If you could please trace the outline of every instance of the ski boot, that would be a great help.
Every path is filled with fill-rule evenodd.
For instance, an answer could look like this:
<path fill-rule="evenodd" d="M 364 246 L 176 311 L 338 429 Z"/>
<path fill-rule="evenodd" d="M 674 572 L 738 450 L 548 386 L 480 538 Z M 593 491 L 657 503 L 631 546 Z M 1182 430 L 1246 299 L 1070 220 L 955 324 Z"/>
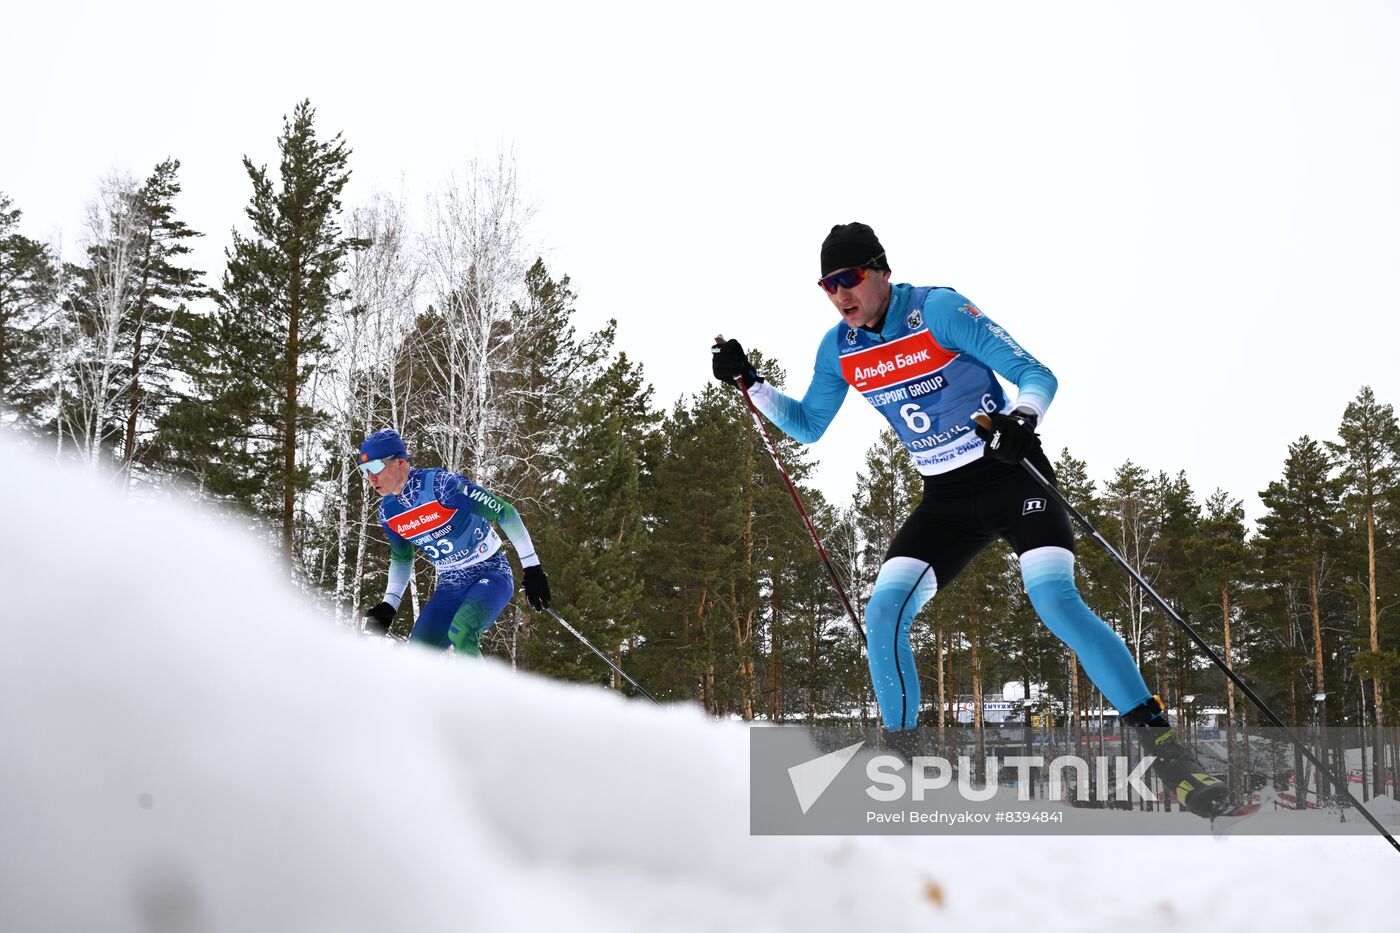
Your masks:
<path fill-rule="evenodd" d="M 895 754 L 911 765 L 915 756 L 924 754 L 922 738 L 918 727 L 901 730 L 882 730 L 883 736 L 881 744 L 885 752 Z"/>
<path fill-rule="evenodd" d="M 1145 754 L 1156 756 L 1153 769 L 1186 810 L 1209 820 L 1229 810 L 1229 790 L 1225 783 L 1205 772 L 1200 764 L 1175 736 L 1160 698 L 1155 696 L 1122 715 L 1123 724 L 1136 727 Z"/>

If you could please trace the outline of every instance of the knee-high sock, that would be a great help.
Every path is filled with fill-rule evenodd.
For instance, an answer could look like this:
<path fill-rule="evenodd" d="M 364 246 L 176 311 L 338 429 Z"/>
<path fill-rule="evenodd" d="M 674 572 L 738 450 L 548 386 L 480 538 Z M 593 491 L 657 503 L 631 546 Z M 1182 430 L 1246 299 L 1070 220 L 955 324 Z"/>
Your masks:
<path fill-rule="evenodd" d="M 513 590 L 513 578 L 508 570 L 504 573 L 492 573 L 481 578 L 467 590 L 466 597 L 454 615 L 447 634 L 448 639 L 460 655 L 481 656 L 480 639 L 483 632 L 493 624 L 511 597 Z"/>
<path fill-rule="evenodd" d="M 1065 548 L 1043 547 L 1027 551 L 1020 557 L 1025 588 L 1033 606 L 1050 631 L 1073 650 L 1092 681 L 1119 712 L 1126 712 L 1148 699 L 1151 694 L 1124 641 L 1085 604 L 1073 581 L 1074 554 Z"/>
<path fill-rule="evenodd" d="M 480 638 L 482 633 L 494 620 L 490 607 L 469 599 L 463 603 L 454 616 L 448 631 L 448 639 L 459 655 L 481 657 Z"/>
<path fill-rule="evenodd" d="M 935 594 L 937 587 L 932 568 L 928 563 L 910 557 L 894 557 L 882 564 L 865 611 L 867 651 L 872 682 L 885 727 L 892 730 L 915 728 L 920 702 L 920 687 L 909 638 L 910 626 L 919 609 Z"/>

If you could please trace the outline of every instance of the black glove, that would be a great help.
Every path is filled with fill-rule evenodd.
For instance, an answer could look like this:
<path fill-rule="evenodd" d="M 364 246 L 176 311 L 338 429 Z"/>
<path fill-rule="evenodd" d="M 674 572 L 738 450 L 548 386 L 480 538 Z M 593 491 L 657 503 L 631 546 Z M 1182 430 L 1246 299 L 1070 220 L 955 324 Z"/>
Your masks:
<path fill-rule="evenodd" d="M 548 577 L 539 564 L 523 568 L 523 582 L 527 600 L 534 610 L 539 611 L 547 610 L 551 598 Z"/>
<path fill-rule="evenodd" d="M 745 388 L 751 388 L 760 378 L 750 363 L 740 343 L 734 339 L 730 339 L 712 348 L 712 371 L 717 380 L 728 385 L 733 385 L 736 378 L 742 377 Z"/>
<path fill-rule="evenodd" d="M 366 633 L 371 634 L 387 635 L 396 611 L 395 607 L 386 602 L 380 602 L 366 612 L 367 621 L 365 627 Z"/>
<path fill-rule="evenodd" d="M 983 456 L 1007 463 L 1017 463 L 1041 449 L 1041 442 L 1034 430 L 1037 424 L 1037 416 L 1033 413 L 1020 408 L 1008 414 L 989 414 L 991 425 L 990 430 L 979 425 L 975 426 L 975 432 L 985 443 Z"/>

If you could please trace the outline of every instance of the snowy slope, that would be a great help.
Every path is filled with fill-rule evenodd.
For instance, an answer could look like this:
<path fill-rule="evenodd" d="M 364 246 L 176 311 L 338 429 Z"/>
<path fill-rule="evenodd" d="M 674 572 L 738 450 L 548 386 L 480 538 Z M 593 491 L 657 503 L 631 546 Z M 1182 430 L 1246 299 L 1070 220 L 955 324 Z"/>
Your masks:
<path fill-rule="evenodd" d="M 187 506 L 125 500 L 113 486 L 0 439 L 11 495 L 0 560 L 5 596 L 0 662 L 0 931 L 130 931 L 736 930 L 918 929 L 1220 930 L 1393 928 L 1400 919 L 1394 888 L 1400 857 L 1377 839 L 861 838 L 749 837 L 746 733 L 742 725 L 713 723 L 692 707 L 653 708 L 607 693 L 348 636 L 281 582 L 262 545 Z"/>

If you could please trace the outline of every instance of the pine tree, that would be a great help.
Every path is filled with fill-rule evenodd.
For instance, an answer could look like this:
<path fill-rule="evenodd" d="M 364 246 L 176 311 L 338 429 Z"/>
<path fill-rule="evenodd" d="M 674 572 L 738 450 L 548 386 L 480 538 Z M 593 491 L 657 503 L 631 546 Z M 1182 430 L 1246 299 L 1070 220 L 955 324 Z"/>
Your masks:
<path fill-rule="evenodd" d="M 860 657 L 859 639 L 786 485 L 773 464 L 763 439 L 738 391 L 727 392 L 742 448 L 743 484 L 739 493 L 749 517 L 740 540 L 740 556 L 731 585 L 731 609 L 737 656 L 740 711 L 745 717 L 755 714 L 758 694 L 768 695 L 770 712 L 782 708 L 788 687 L 796 688 L 807 719 L 864 705 L 869 682 Z M 817 491 L 805 484 L 812 468 L 803 445 L 770 426 L 769 432 L 801 500 L 857 613 L 861 611 L 859 588 L 850 576 L 856 561 L 855 527 Z M 768 381 L 781 390 L 787 381 L 783 366 L 755 351 L 750 357 Z"/>
<path fill-rule="evenodd" d="M 673 681 L 682 671 L 708 710 L 756 716 L 762 695 L 802 681 L 810 687 L 809 704 L 819 699 L 815 681 L 803 671 L 804 630 L 812 634 L 811 641 L 825 643 L 845 611 L 822 606 L 815 618 L 806 614 L 819 609 L 810 598 L 810 569 L 823 573 L 781 479 L 776 474 L 740 393 L 711 383 L 696 398 L 676 404 L 659 433 L 664 443 L 658 455 L 653 503 L 652 565 L 659 585 L 648 587 L 647 643 L 668 654 L 664 668 Z M 799 444 L 774 429 L 773 438 L 814 522 L 829 529 L 839 524 L 835 512 L 802 482 L 810 469 Z M 782 369 L 752 351 L 749 357 L 770 382 L 781 388 Z M 830 681 L 819 691 L 824 698 L 833 692 Z"/>
<path fill-rule="evenodd" d="M 922 481 L 909 453 L 892 429 L 885 428 L 866 453 L 864 469 L 857 474 L 851 506 L 860 541 L 858 574 L 848 582 L 850 596 L 860 612 L 872 594 L 875 581 L 891 544 L 922 496 Z M 917 619 L 911 628 L 911 645 L 928 681 L 928 660 L 933 662 L 933 688 L 928 694 L 937 710 L 946 710 L 946 698 L 940 692 L 941 683 L 936 675 L 941 671 L 946 647 L 935 622 L 922 626 Z M 920 614 L 928 621 L 934 618 L 930 608 Z"/>
<path fill-rule="evenodd" d="M 998 655 L 989 648 L 999 634 L 1005 637 L 1004 620 L 1012 613 L 1007 582 L 1009 547 L 1000 541 L 987 546 L 953 581 L 939 581 L 939 591 L 931 603 L 931 615 L 946 633 L 962 633 L 967 648 L 966 665 L 971 696 L 975 746 L 974 764 L 977 781 L 985 780 L 984 726 L 985 716 L 985 695 L 989 687 L 999 693 L 1002 677 L 1007 671 Z"/>
<path fill-rule="evenodd" d="M 542 515 L 536 545 L 547 566 L 559 612 L 626 671 L 640 639 L 638 612 L 642 597 L 646 527 L 642 485 L 647 467 L 638 455 L 654 422 L 642 369 L 621 353 L 606 369 L 582 386 L 577 409 L 567 426 L 561 475 L 547 490 L 548 516 Z M 610 678 L 617 690 L 626 685 L 567 633 L 530 639 L 530 667 L 572 679 L 600 682 Z"/>
<path fill-rule="evenodd" d="M 864 470 L 857 474 L 853 503 L 863 541 L 861 579 L 852 583 L 852 598 L 868 599 L 876 575 L 895 536 L 907 520 L 923 493 L 919 475 L 906 448 L 892 429 L 886 427 L 866 453 Z"/>
<path fill-rule="evenodd" d="M 1282 574 L 1287 603 L 1300 609 L 1312 642 L 1311 661 L 1315 712 L 1324 747 L 1326 743 L 1328 717 L 1326 660 L 1329 653 L 1324 643 L 1323 621 L 1327 579 L 1336 561 L 1337 520 L 1339 489 L 1331 475 L 1332 466 L 1320 443 L 1305 435 L 1290 445 L 1282 479 L 1270 483 L 1260 496 L 1268 511 L 1259 522 L 1265 559 L 1274 572 Z"/>
<path fill-rule="evenodd" d="M 1197 569 L 1192 562 L 1193 545 L 1199 532 L 1200 510 L 1193 490 L 1184 472 L 1180 472 L 1173 478 L 1161 473 L 1154 482 L 1156 503 L 1155 509 L 1160 518 L 1159 538 L 1154 552 L 1153 573 L 1157 581 L 1154 588 L 1184 620 L 1195 625 L 1199 591 Z M 1157 694 L 1169 705 L 1176 705 L 1178 720 L 1186 721 L 1183 696 L 1196 692 L 1191 680 L 1193 646 L 1181 628 L 1164 613 L 1158 612 L 1158 640 L 1156 664 Z"/>
<path fill-rule="evenodd" d="M 1373 793 L 1383 793 L 1385 786 L 1385 763 L 1382 742 L 1386 720 L 1384 690 L 1386 677 L 1400 668 L 1400 656 L 1393 650 L 1383 650 L 1381 639 L 1377 535 L 1377 513 L 1386 495 L 1400 485 L 1400 428 L 1392 405 L 1378 403 L 1370 387 L 1366 385 L 1345 410 L 1339 431 L 1340 443 L 1327 442 L 1327 446 L 1341 468 L 1340 477 L 1348 509 L 1361 524 L 1365 538 L 1364 588 L 1369 639 L 1367 650 L 1356 657 L 1357 670 L 1371 681 L 1374 725 Z"/>
<path fill-rule="evenodd" d="M 1102 618 L 1112 623 L 1120 620 L 1119 578 L 1122 572 L 1102 548 L 1085 546 L 1076 550 L 1076 565 L 1078 572 L 1078 587 L 1087 604 Z M 1098 495 L 1095 481 L 1091 478 L 1087 463 L 1074 457 L 1068 449 L 1063 449 L 1054 464 L 1056 485 L 1069 503 L 1096 528 L 1106 535 L 1110 533 L 1113 523 L 1108 504 Z"/>
<path fill-rule="evenodd" d="M 1108 624 L 1121 634 L 1121 621 L 1118 615 L 1120 604 L 1116 593 L 1117 575 L 1121 572 L 1102 549 L 1095 547 L 1080 547 L 1076 553 L 1077 585 L 1087 605 Z M 1108 533 L 1107 515 L 1085 461 L 1075 458 L 1067 449 L 1063 449 L 1054 464 L 1056 485 L 1072 506 L 1102 533 Z M 1090 694 L 1094 688 L 1083 671 L 1075 654 L 1069 651 L 1066 706 L 1069 711 L 1072 730 L 1078 742 L 1082 733 L 1083 712 L 1090 708 Z"/>
<path fill-rule="evenodd" d="M 614 343 L 617 322 L 610 320 L 604 328 L 580 339 L 573 323 L 576 297 L 567 275 L 555 282 L 540 258 L 525 272 L 524 299 L 512 307 L 509 334 L 514 351 L 499 374 L 498 405 L 505 410 L 511 429 L 501 433 L 498 489 L 514 501 L 533 502 L 540 496 L 549 476 L 563 467 L 564 422 L 571 407 L 584 401 L 590 383 L 599 379 L 598 367 L 605 365 Z"/>
<path fill-rule="evenodd" d="M 73 391 L 68 393 L 63 420 L 90 458 L 108 452 L 129 479 L 137 461 L 149 463 L 155 455 L 149 443 L 160 418 L 173 401 L 172 387 L 179 379 L 178 347 L 191 312 L 188 304 L 210 294 L 201 284 L 202 272 L 181 265 L 192 249 L 184 242 L 200 235 L 176 216 L 174 200 L 180 192 L 178 160 L 165 159 L 140 186 L 126 177 L 112 176 L 102 181 L 97 199 L 89 208 L 86 264 L 69 268 L 74 286 L 65 305 L 69 318 Z"/>
<path fill-rule="evenodd" d="M 989 632 L 986 640 L 993 656 L 999 659 L 998 671 L 1007 681 L 1016 680 L 1021 683 L 1024 697 L 1022 707 L 1028 723 L 1032 712 L 1051 713 L 1048 696 L 1043 696 L 1038 704 L 1032 696 L 1035 687 L 1061 681 L 1065 661 L 1071 653 L 1050 631 L 1035 611 L 1025 591 L 1019 559 L 1009 548 L 993 545 L 992 550 L 1001 554 L 1001 564 L 993 567 L 996 575 L 991 582 L 995 601 L 1003 615 Z M 1068 700 L 1068 689 L 1061 695 Z"/>
<path fill-rule="evenodd" d="M 490 465 L 491 487 L 535 518 L 530 523 L 555 521 L 554 497 L 560 482 L 567 483 L 578 451 L 570 452 L 597 411 L 589 408 L 591 386 L 599 385 L 613 345 L 616 324 L 610 321 L 603 329 L 580 338 L 573 322 L 575 296 L 568 275 L 556 281 L 539 258 L 524 274 L 522 298 L 511 305 L 507 330 L 500 335 L 501 348 L 489 373 L 494 401 L 490 447 L 495 450 L 496 462 Z M 555 628 L 534 626 L 513 608 L 508 608 L 492 631 L 491 647 L 501 641 L 515 663 L 529 669 L 536 660 L 551 656 L 548 644 L 535 650 L 526 643 L 535 635 Z M 449 339 L 436 340 L 442 353 L 457 352 Z M 597 659 L 588 656 L 582 670 L 596 675 Z M 423 375 L 444 372 L 443 366 L 416 366 Z M 422 431 L 425 441 L 440 437 L 442 432 Z M 435 398 L 434 386 L 425 384 L 425 398 Z M 566 648 L 571 652 L 582 648 L 576 642 Z"/>
<path fill-rule="evenodd" d="M 772 488 L 772 495 L 782 494 L 784 502 L 772 499 L 770 521 L 763 522 L 764 573 L 768 581 L 766 624 L 769 632 L 770 709 L 774 719 L 783 719 L 788 709 L 799 710 L 808 723 L 833 713 L 845 714 L 856 706 L 864 712 L 870 697 L 869 677 L 858 638 L 801 521 L 783 489 Z M 853 552 L 860 546 L 857 530 L 860 519 L 852 510 L 839 511 L 829 507 L 816 491 L 800 486 L 798 491 L 839 574 L 858 563 Z M 862 605 L 847 572 L 847 583 L 858 613 Z"/>
<path fill-rule="evenodd" d="M 743 422 L 738 421 L 732 391 L 711 383 L 688 405 L 678 402 L 660 428 L 665 444 L 657 463 L 652 558 L 650 564 L 654 573 L 646 641 L 667 655 L 658 666 L 666 679 L 661 686 L 673 695 L 695 696 L 709 712 L 718 714 L 729 701 L 724 683 L 732 640 L 726 637 L 731 620 L 724 602 L 740 562 L 745 515 L 742 496 L 745 466 Z"/>
<path fill-rule="evenodd" d="M 1114 543 L 1122 558 L 1150 584 L 1154 583 L 1154 572 L 1149 566 L 1160 530 L 1160 514 L 1156 507 L 1158 498 L 1147 470 L 1127 460 L 1116 470 L 1112 481 L 1106 486 L 1104 499 L 1110 506 L 1109 520 L 1100 533 Z M 1122 584 L 1117 589 L 1125 620 L 1127 642 L 1139 666 L 1143 663 L 1143 644 L 1148 623 L 1149 599 L 1144 589 L 1131 577 L 1124 575 Z"/>
<path fill-rule="evenodd" d="M 211 464 L 206 483 L 212 492 L 224 494 L 280 526 L 281 549 L 290 558 L 293 554 L 297 493 L 309 485 L 311 474 L 298 448 L 302 437 L 314 427 L 322 414 L 308 406 L 307 389 L 322 356 L 330 350 L 325 340 L 331 303 L 343 297 L 334 284 L 347 252 L 364 245 L 341 234 L 341 193 L 349 178 L 349 150 L 339 134 L 326 142 L 317 136 L 314 108 L 305 100 L 297 105 L 279 137 L 280 163 L 275 177 L 245 156 L 243 162 L 254 191 L 245 213 L 253 225 L 249 236 L 234 231 L 217 312 L 192 338 L 198 395 L 184 413 L 183 424 L 203 422 L 202 437 L 185 435 L 203 448 Z"/>
<path fill-rule="evenodd" d="M 1247 545 L 1242 502 L 1217 489 L 1207 500 L 1197 534 L 1189 545 L 1188 558 L 1196 571 L 1193 575 L 1206 598 L 1213 594 L 1219 610 L 1224 661 L 1232 670 L 1237 668 L 1237 657 L 1232 636 L 1232 624 L 1238 612 L 1238 603 L 1231 595 L 1247 582 L 1250 552 Z M 1237 760 L 1237 734 L 1238 722 L 1234 681 L 1225 678 L 1226 699 L 1227 751 L 1230 766 L 1229 771 L 1234 799 L 1239 799 L 1245 790 Z"/>
<path fill-rule="evenodd" d="M 132 390 L 127 406 L 121 458 L 128 471 L 137 459 L 139 431 L 153 432 L 154 424 L 173 401 L 172 384 L 178 377 L 171 333 L 190 315 L 189 303 L 213 294 L 202 285 L 203 272 L 183 265 L 183 260 L 193 249 L 185 242 L 202 235 L 176 217 L 174 200 L 182 190 L 178 181 L 179 159 L 166 159 L 157 165 L 137 194 L 140 209 L 139 272 L 136 295 L 137 307 L 129 340 L 128 353 Z"/>
<path fill-rule="evenodd" d="M 50 355 L 45 349 L 46 334 L 52 327 L 50 319 L 55 308 L 61 280 L 60 266 L 47 246 L 17 232 L 22 213 L 8 196 L 0 191 L 0 414 L 32 427 L 44 420 L 39 411 L 40 401 L 54 372 Z"/>

